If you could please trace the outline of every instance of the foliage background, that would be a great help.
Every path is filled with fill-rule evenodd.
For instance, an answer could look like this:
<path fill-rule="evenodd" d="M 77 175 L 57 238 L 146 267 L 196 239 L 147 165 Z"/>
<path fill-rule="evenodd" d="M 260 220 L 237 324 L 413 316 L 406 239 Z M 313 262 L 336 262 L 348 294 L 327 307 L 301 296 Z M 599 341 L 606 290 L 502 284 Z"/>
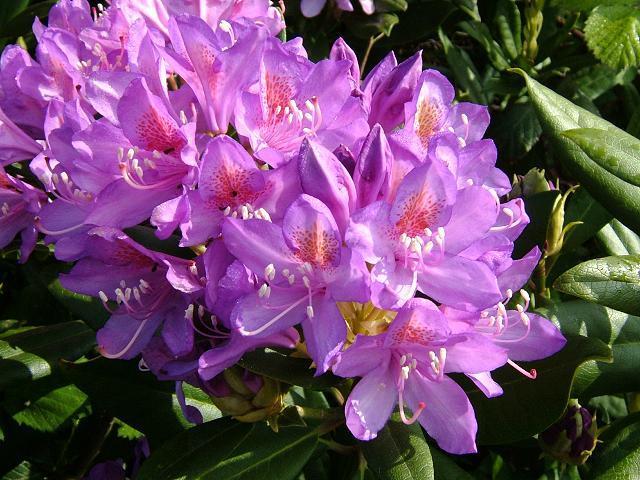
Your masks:
<path fill-rule="evenodd" d="M 312 378 L 306 360 L 290 358 L 277 352 L 257 352 L 244 358 L 241 366 L 275 380 L 283 393 L 289 388 L 282 413 L 269 423 L 240 423 L 222 415 L 207 396 L 186 386 L 187 402 L 201 409 L 207 422 L 195 428 L 183 418 L 172 383 L 162 383 L 139 371 L 137 362 L 101 360 L 95 351 L 95 332 L 107 318 L 99 302 L 63 290 L 55 278 L 66 266 L 53 261 L 48 247 L 40 244 L 28 264 L 17 267 L 15 245 L 0 252 L 0 474 L 3 479 L 83 478 L 95 463 L 121 458 L 130 469 L 139 437 L 147 436 L 152 454 L 137 477 L 143 479 L 203 478 L 320 479 L 609 479 L 640 478 L 640 328 L 640 140 L 640 97 L 638 80 L 640 8 L 637 2 L 621 0 L 377 0 L 375 15 L 339 12 L 331 2 L 316 19 L 302 18 L 297 1 L 286 1 L 287 37 L 302 36 L 313 60 L 326 56 L 335 38 L 342 36 L 366 62 L 365 72 L 393 48 L 399 61 L 422 49 L 424 66 L 442 70 L 458 88 L 458 99 L 490 105 L 492 117 L 489 136 L 496 140 L 499 156 L 498 166 L 514 177 L 516 193 L 524 196 L 532 221 L 517 244 L 517 255 L 537 244 L 547 252 L 530 285 L 539 311 L 557 323 L 570 340 L 566 348 L 552 358 L 528 366 L 539 370 L 535 382 L 506 369 L 495 374 L 506 395 L 489 401 L 462 378 L 479 419 L 478 455 L 454 457 L 442 453 L 420 429 L 391 422 L 376 441 L 358 445 L 340 425 L 340 401 L 350 386 L 330 377 Z M 543 453 L 535 436 L 562 416 L 569 398 L 577 398 L 596 415 L 602 441 L 584 466 L 567 465 Z M 12 0 L 0 2 L 0 43 L 18 43 L 33 52 L 35 45 L 30 29 L 34 15 L 44 20 L 53 1 Z M 564 194 L 575 184 L 583 185 L 573 194 Z"/>

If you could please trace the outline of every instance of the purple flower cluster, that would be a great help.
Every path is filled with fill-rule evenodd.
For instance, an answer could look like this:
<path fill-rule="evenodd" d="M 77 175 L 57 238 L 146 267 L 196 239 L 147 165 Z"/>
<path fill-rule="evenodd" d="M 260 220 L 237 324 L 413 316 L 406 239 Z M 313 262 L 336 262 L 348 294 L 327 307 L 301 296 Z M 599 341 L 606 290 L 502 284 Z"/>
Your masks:
<path fill-rule="evenodd" d="M 494 142 L 483 137 L 489 122 L 487 107 L 454 101 L 454 88 L 437 70 L 423 70 L 420 53 L 399 64 L 390 53 L 362 80 L 354 52 L 339 39 L 326 60 L 310 62 L 299 38 L 282 43 L 275 35 L 282 27 L 282 17 L 265 1 L 112 0 L 111 6 L 91 12 L 85 0 L 61 0 L 50 12 L 48 26 L 33 24 L 38 44 L 35 61 L 18 45 L 6 48 L 0 61 L 0 159 L 5 167 L 23 159 L 42 184 L 42 191 L 0 171 L 0 248 L 22 231 L 24 261 L 35 244 L 37 228 L 55 248 L 56 258 L 76 264 L 61 280 L 66 289 L 100 298 L 112 316 L 98 334 L 99 351 L 107 358 L 141 358 L 140 367 L 151 370 L 159 379 L 176 381 L 178 396 L 183 402 L 182 381 L 196 385 L 215 397 L 229 389 L 221 375 L 247 352 L 259 347 L 286 347 L 308 352 L 319 375 L 330 370 L 343 377 L 361 377 L 345 403 L 346 425 L 359 440 L 374 439 L 397 404 L 405 423 L 419 421 L 444 450 L 454 453 L 474 452 L 477 426 L 472 406 L 462 388 L 447 375 L 454 372 L 465 374 L 489 397 L 503 393 L 489 372 L 507 364 L 535 379 L 514 362 L 540 359 L 559 351 L 566 341 L 550 321 L 528 312 L 529 296 L 523 288 L 540 256 L 537 247 L 520 260 L 512 259 L 513 243 L 529 221 L 522 200 L 500 201 L 512 186 L 497 167 Z M 133 240 L 122 230 L 142 224 L 153 226 L 159 239 L 179 238 L 189 260 L 151 250 Z M 201 419 L 198 410 L 184 405 L 185 414 L 195 422 Z"/>

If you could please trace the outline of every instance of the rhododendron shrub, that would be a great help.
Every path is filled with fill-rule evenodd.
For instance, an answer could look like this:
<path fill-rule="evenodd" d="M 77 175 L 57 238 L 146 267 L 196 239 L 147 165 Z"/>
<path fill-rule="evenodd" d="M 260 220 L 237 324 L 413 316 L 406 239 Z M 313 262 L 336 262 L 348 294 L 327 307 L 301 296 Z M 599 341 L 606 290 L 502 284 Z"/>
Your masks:
<path fill-rule="evenodd" d="M 115 0 L 93 7 L 84 0 L 60 0 L 50 9 L 46 25 L 36 18 L 32 28 L 36 46 L 32 53 L 15 44 L 6 47 L 0 60 L 0 248 L 17 248 L 24 273 L 69 310 L 65 322 L 5 333 L 8 363 L 16 355 L 33 355 L 47 364 L 30 370 L 32 380 L 52 373 L 68 381 L 54 400 L 72 409 L 60 424 L 85 408 L 105 440 L 116 427 L 125 438 L 138 438 L 134 466 L 112 459 L 89 470 L 101 448 L 78 470 L 92 478 L 208 478 L 197 465 L 206 465 L 222 479 L 225 462 L 248 478 L 263 478 L 262 461 L 279 458 L 267 471 L 276 478 L 295 478 L 315 452 L 357 456 L 360 474 L 368 469 L 386 478 L 378 453 L 417 435 L 422 462 L 429 462 L 429 447 L 451 454 L 477 454 L 480 444 L 519 440 L 540 433 L 563 413 L 575 368 L 588 359 L 608 359 L 604 343 L 562 334 L 547 281 L 558 276 L 556 258 L 575 227 L 590 219 L 574 216 L 563 225 L 568 194 L 542 178 L 535 188 L 546 190 L 546 218 L 539 215 L 541 201 L 530 195 L 534 172 L 514 183 L 497 163 L 501 153 L 488 134 L 491 109 L 457 92 L 446 75 L 424 63 L 420 50 L 400 61 L 392 51 L 367 70 L 365 64 L 378 37 L 372 37 L 362 60 L 342 37 L 335 40 L 326 59 L 308 53 L 304 36 L 287 39 L 286 7 L 260 0 L 140 1 Z M 317 16 L 325 3 L 302 0 L 301 11 L 307 17 Z M 537 83 L 527 77 L 531 102 L 537 105 Z M 193 447 L 193 442 L 211 446 L 210 459 Z M 28 339 L 40 329 L 43 341 L 32 347 Z M 365 15 L 374 13 L 373 2 L 359 2 Z M 338 10 L 354 10 L 350 2 L 335 2 Z M 536 402 L 550 409 L 537 419 Z M 45 260 L 55 266 L 45 271 L 36 266 Z M 13 422 L 30 424 L 23 413 Z M 534 229 L 545 238 L 531 240 Z"/>

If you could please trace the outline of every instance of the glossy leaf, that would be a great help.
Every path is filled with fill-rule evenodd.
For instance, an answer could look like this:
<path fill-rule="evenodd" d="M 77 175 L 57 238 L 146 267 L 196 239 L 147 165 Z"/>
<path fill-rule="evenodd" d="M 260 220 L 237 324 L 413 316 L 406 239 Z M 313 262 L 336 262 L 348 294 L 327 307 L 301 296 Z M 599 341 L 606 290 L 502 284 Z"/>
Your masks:
<path fill-rule="evenodd" d="M 87 352 L 95 345 L 95 333 L 80 321 L 74 321 L 43 327 L 36 327 L 11 335 L 5 335 L 0 342 L 0 390 L 12 383 L 23 380 L 33 380 L 47 376 L 57 367 L 60 359 L 74 360 Z"/>
<path fill-rule="evenodd" d="M 605 225 L 612 219 L 611 214 L 583 188 L 579 188 L 569 199 L 565 211 L 565 225 L 574 222 L 583 222 L 577 225 L 567 232 L 564 238 L 563 249 L 569 251 L 581 245 L 592 237 Z"/>
<path fill-rule="evenodd" d="M 223 418 L 200 425 L 178 435 L 155 451 L 143 465 L 136 480 L 170 480 L 181 479 L 198 480 L 202 479 L 229 480 L 253 479 L 270 480 L 287 480 L 295 478 L 311 456 L 318 442 L 318 432 L 307 428 L 293 427 L 283 428 L 276 434 L 263 423 L 248 424 L 235 421 L 228 418 Z"/>
<path fill-rule="evenodd" d="M 610 480 L 633 479 L 637 478 L 640 461 L 640 413 L 635 413 L 613 423 L 602 434 L 599 438 L 603 443 L 596 451 L 589 463 L 590 469 L 587 479 L 596 480 Z"/>
<path fill-rule="evenodd" d="M 70 380 L 89 396 L 91 402 L 94 407 L 101 408 L 147 435 L 153 446 L 192 426 L 184 417 L 175 393 L 174 382 L 159 381 L 151 373 L 139 371 L 136 364 L 131 362 L 121 362 L 100 358 L 90 362 L 80 363 L 64 363 L 63 370 Z M 184 387 L 187 404 L 195 406 L 202 414 L 205 420 L 209 420 L 220 417 L 221 413 L 201 390 Z"/>
<path fill-rule="evenodd" d="M 46 432 L 51 432 L 56 430 L 76 414 L 80 410 L 87 400 L 87 396 L 74 385 L 67 385 L 52 390 L 39 397 L 26 401 L 22 406 L 23 408 L 12 414 L 13 418 L 18 424 L 25 425 L 35 430 Z"/>
<path fill-rule="evenodd" d="M 379 432 L 376 439 L 360 443 L 362 451 L 367 461 L 368 468 L 381 480 L 428 480 L 434 478 L 434 469 L 429 447 L 418 423 L 409 426 L 402 423 L 398 418 L 394 418 Z"/>
<path fill-rule="evenodd" d="M 314 371 L 311 367 L 311 361 L 306 359 L 290 357 L 269 349 L 265 350 L 257 350 L 245 354 L 239 362 L 241 366 L 257 374 L 263 375 L 280 381 L 288 384 L 297 385 L 310 390 L 327 390 L 345 380 L 328 373 L 315 378 Z"/>
<path fill-rule="evenodd" d="M 545 132 L 549 135 L 564 166 L 593 197 L 597 200 L 611 213 L 633 229 L 640 230 L 640 188 L 623 181 L 600 166 L 572 141 L 561 134 L 566 131 L 581 128 L 593 128 L 605 130 L 614 136 L 626 135 L 623 131 L 599 117 L 576 105 L 534 80 L 520 70 L 514 70 L 525 78 L 530 96 Z"/>
<path fill-rule="evenodd" d="M 565 335 L 581 335 L 600 340 L 611 346 L 613 361 L 609 363 L 591 361 L 582 365 L 577 372 L 572 395 L 588 398 L 592 396 L 640 390 L 640 378 L 637 374 L 640 369 L 640 318 L 605 307 L 581 300 L 551 304 L 537 311 L 558 325 Z"/>
<path fill-rule="evenodd" d="M 608 131 L 594 128 L 583 128 L 563 132 L 563 134 L 578 145 L 592 160 L 612 174 L 623 180 L 636 186 L 640 186 L 640 168 L 639 164 L 640 154 L 640 140 L 628 134 L 620 135 L 615 135 Z"/>
<path fill-rule="evenodd" d="M 620 222 L 614 219 L 600 230 L 597 235 L 598 240 L 602 245 L 606 253 L 610 255 L 636 255 L 640 254 L 640 237 Z"/>
<path fill-rule="evenodd" d="M 611 350 L 605 343 L 599 340 L 580 336 L 567 337 L 568 343 L 559 353 L 540 361 L 520 364 L 524 369 L 536 368 L 538 378 L 531 380 L 507 365 L 492 373 L 493 378 L 502 386 L 505 394 L 488 400 L 481 391 L 464 378 L 460 379 L 474 407 L 479 427 L 477 440 L 478 444 L 503 444 L 525 439 L 545 429 L 560 417 L 564 411 L 569 395 L 576 370 L 581 364 L 594 359 L 608 361 L 611 357 Z"/>
<path fill-rule="evenodd" d="M 568 294 L 621 311 L 635 315 L 640 315 L 640 255 L 635 255 L 605 257 L 587 261 L 572 268 L 558 277 L 554 283 L 555 289 Z"/>

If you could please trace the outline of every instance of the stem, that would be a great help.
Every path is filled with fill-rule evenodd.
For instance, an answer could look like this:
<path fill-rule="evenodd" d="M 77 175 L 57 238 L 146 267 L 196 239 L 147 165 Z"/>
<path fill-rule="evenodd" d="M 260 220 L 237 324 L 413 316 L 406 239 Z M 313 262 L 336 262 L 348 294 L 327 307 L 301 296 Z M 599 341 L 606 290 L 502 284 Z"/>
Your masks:
<path fill-rule="evenodd" d="M 95 459 L 99 454 L 103 446 L 111 431 L 115 421 L 114 417 L 102 413 L 99 418 L 95 430 L 95 434 L 90 440 L 85 451 L 71 468 L 69 476 L 64 478 L 78 480 L 83 479 L 86 473 L 92 465 Z"/>
<path fill-rule="evenodd" d="M 321 409 L 301 406 L 296 406 L 296 407 L 301 418 L 309 420 L 326 421 L 334 421 L 342 418 L 342 408 Z"/>
<path fill-rule="evenodd" d="M 369 39 L 368 45 L 360 65 L 360 71 L 363 76 L 365 69 L 370 54 L 373 47 L 384 35 L 384 33 L 380 33 L 379 35 L 375 36 L 371 36 Z"/>
<path fill-rule="evenodd" d="M 358 451 L 358 448 L 355 446 L 344 445 L 334 441 L 322 438 L 320 437 L 319 442 L 327 446 L 331 450 L 336 452 L 342 455 L 350 455 Z"/>

